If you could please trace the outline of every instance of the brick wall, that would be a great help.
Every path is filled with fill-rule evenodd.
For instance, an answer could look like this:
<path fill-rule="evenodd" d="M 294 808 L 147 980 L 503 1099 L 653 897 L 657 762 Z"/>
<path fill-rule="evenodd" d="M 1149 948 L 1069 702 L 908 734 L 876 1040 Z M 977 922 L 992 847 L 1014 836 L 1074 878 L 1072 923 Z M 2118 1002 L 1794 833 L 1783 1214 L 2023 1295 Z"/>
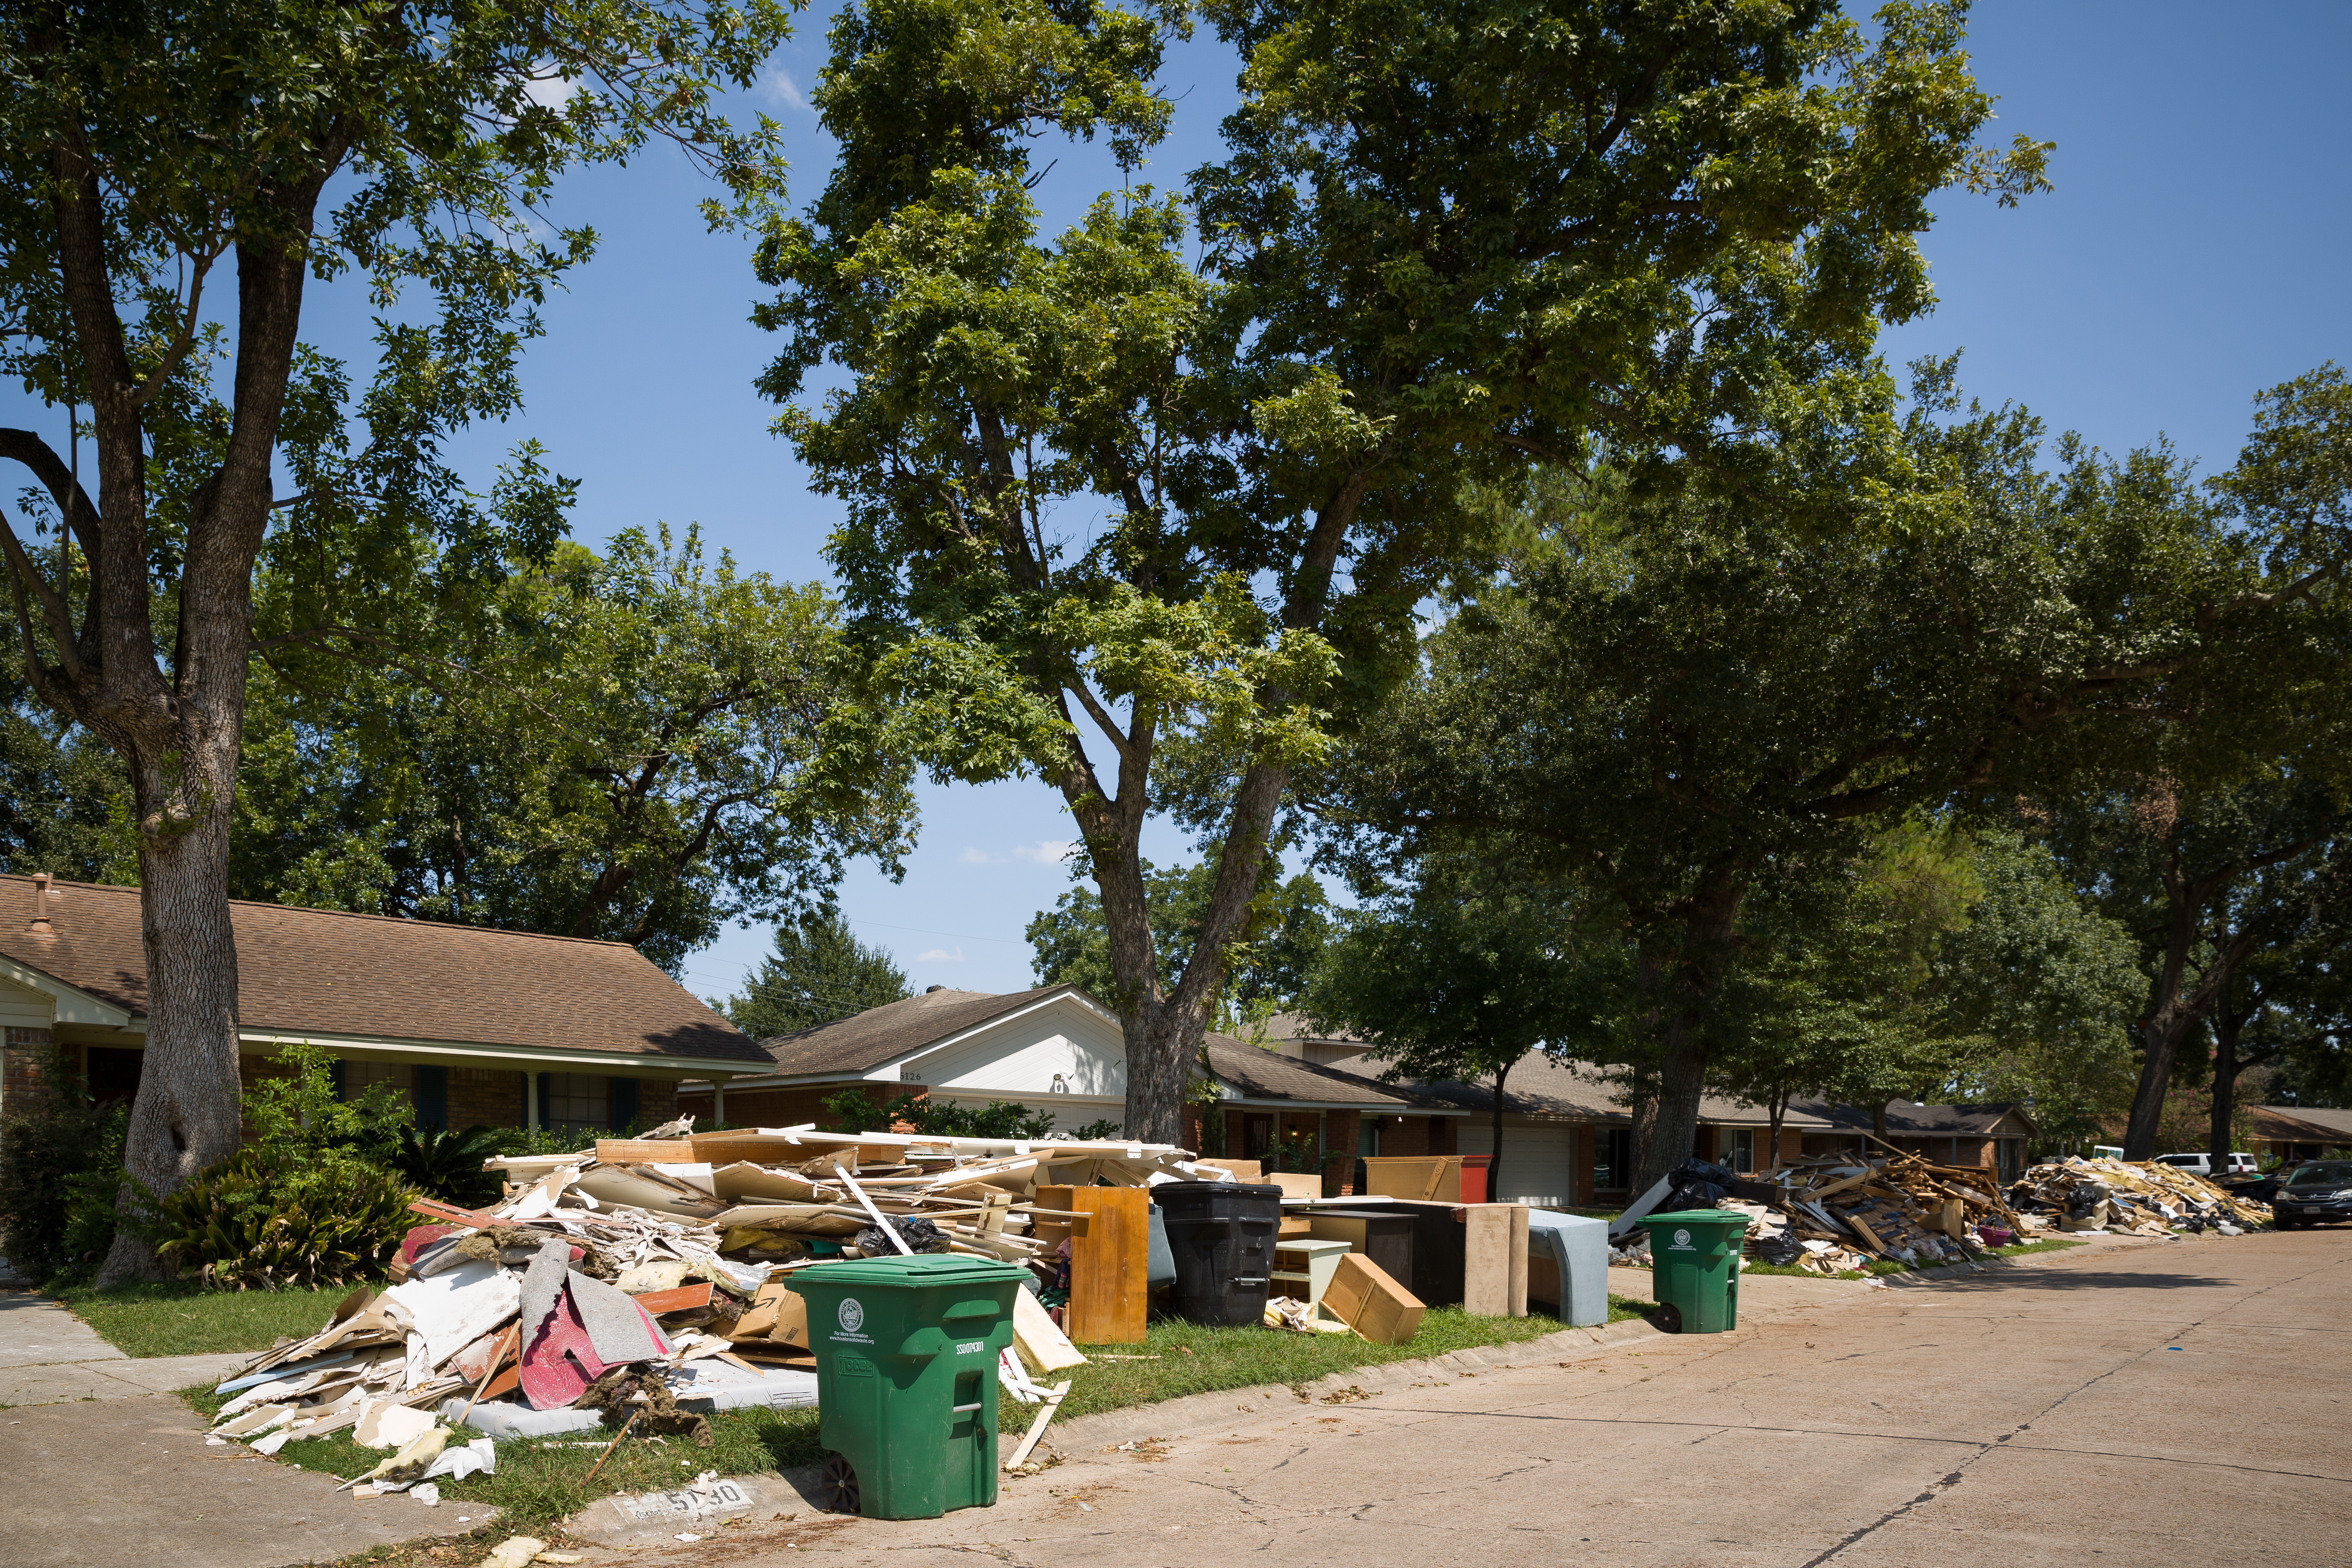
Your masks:
<path fill-rule="evenodd" d="M 0 1113 L 12 1114 L 28 1112 L 50 1093 L 55 1054 L 51 1030 L 11 1026 L 5 1029 L 5 1044 L 0 1044 Z"/>
<path fill-rule="evenodd" d="M 827 1120 L 818 1102 L 848 1089 L 862 1087 L 877 1101 L 898 1092 L 891 1086 L 848 1080 L 826 1084 L 745 1089 L 730 1089 L 725 1096 L 726 1124 L 732 1127 L 788 1127 Z M 712 1095 L 708 1088 L 673 1093 L 674 1115 L 695 1114 L 701 1128 L 712 1125 Z M 644 1092 L 650 1093 L 653 1087 L 649 1082 Z"/>

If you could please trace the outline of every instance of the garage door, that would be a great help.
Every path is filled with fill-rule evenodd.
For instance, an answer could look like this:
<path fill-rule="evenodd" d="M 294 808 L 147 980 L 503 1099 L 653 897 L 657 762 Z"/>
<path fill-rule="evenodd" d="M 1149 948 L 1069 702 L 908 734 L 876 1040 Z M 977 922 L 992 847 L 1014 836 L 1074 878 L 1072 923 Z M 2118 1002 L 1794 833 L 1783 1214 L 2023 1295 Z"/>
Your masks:
<path fill-rule="evenodd" d="M 1575 1146 L 1574 1127 L 1558 1124 L 1515 1125 L 1507 1121 L 1503 1130 L 1502 1173 L 1498 1191 L 1490 1195 L 1501 1200 L 1567 1205 L 1574 1201 L 1573 1157 Z M 1457 1146 L 1464 1154 L 1486 1154 L 1492 1152 L 1492 1128 L 1485 1121 L 1470 1120 L 1457 1124 Z"/>

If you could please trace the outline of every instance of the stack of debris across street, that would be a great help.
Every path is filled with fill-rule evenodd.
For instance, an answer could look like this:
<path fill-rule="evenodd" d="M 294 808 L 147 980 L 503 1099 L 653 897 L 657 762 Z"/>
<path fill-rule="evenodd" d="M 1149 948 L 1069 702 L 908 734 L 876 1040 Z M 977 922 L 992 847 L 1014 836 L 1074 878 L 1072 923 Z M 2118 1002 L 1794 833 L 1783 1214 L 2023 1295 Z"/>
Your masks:
<path fill-rule="evenodd" d="M 423 1200 L 412 1206 L 433 1222 L 409 1231 L 393 1265 L 390 1289 L 354 1291 L 319 1334 L 272 1348 L 217 1389 L 228 1395 L 211 1436 L 273 1453 L 288 1440 L 342 1432 L 391 1456 L 349 1485 L 364 1497 L 402 1490 L 437 1503 L 436 1479 L 495 1470 L 493 1439 L 586 1431 L 602 1426 L 709 1443 L 709 1411 L 815 1405 L 817 1383 L 804 1315 L 786 1282 L 797 1271 L 863 1258 L 949 1251 L 1030 1265 L 1046 1301 L 1068 1290 L 1068 1232 L 1083 1233 L 1083 1215 L 1030 1201 L 1041 1180 L 1082 1186 L 1234 1179 L 1171 1146 L 825 1133 L 796 1129 L 598 1142 L 592 1152 L 491 1160 L 509 1177 L 505 1200 L 487 1213 Z M 1023 1291 L 1014 1342 L 1041 1373 L 1084 1363 L 1036 1299 Z M 1051 1399 L 1010 1350 L 999 1363 L 1003 1385 L 1025 1403 Z M 485 1435 L 460 1444 L 458 1428 Z"/>
<path fill-rule="evenodd" d="M 1622 1267 L 1650 1267 L 1649 1235 L 1633 1223 L 1646 1213 L 1715 1208 L 1739 1210 L 1748 1215 L 1745 1257 L 1829 1276 L 1853 1273 L 1877 1260 L 1927 1266 L 1973 1260 L 1990 1249 L 2057 1232 L 2155 1236 L 2210 1232 L 2231 1237 L 2270 1223 L 2268 1211 L 2174 1165 L 2074 1157 L 2034 1166 L 2004 1191 L 1993 1169 L 1938 1165 L 1916 1153 L 1894 1152 L 1880 1157 L 1808 1160 L 1756 1178 L 1694 1160 L 1677 1168 L 1612 1225 L 1611 1263 Z"/>

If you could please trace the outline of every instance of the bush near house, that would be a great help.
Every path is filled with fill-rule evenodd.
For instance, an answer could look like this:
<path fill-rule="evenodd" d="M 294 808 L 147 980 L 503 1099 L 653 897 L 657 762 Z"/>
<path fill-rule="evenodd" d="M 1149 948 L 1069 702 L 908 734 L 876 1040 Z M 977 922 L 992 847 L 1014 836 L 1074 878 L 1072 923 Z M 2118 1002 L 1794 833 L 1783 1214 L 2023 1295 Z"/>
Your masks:
<path fill-rule="evenodd" d="M 111 1243 L 128 1113 L 121 1108 L 92 1105 L 68 1056 L 58 1051 L 44 1069 L 49 1090 L 0 1123 L 0 1253 L 30 1279 L 70 1281 L 92 1271 Z"/>

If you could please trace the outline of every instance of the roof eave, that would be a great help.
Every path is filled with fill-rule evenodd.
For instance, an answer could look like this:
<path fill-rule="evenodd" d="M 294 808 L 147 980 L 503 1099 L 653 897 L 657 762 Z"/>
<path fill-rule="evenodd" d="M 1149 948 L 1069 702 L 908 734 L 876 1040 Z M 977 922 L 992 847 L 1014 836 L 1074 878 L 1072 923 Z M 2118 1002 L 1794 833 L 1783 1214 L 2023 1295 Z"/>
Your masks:
<path fill-rule="evenodd" d="M 315 1031 L 239 1028 L 241 1044 L 278 1047 L 309 1044 L 400 1056 L 496 1061 L 506 1067 L 520 1061 L 549 1068 L 604 1067 L 631 1068 L 640 1072 L 654 1068 L 709 1076 L 756 1072 L 756 1065 L 746 1060 L 646 1052 L 633 1052 L 361 1036 Z"/>

